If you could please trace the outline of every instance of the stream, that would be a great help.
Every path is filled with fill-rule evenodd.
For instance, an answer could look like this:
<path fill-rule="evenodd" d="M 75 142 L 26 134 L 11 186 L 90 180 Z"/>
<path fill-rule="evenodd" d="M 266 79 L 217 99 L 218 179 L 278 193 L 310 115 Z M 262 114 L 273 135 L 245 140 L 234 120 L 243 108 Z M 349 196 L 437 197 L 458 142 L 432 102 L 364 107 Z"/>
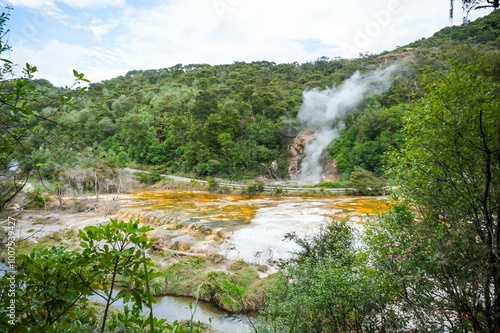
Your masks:
<path fill-rule="evenodd" d="M 231 314 L 214 306 L 207 302 L 199 301 L 193 318 L 195 322 L 199 321 L 209 325 L 219 333 L 246 333 L 250 332 L 249 320 L 246 315 L 236 314 Z M 194 299 L 188 297 L 172 296 L 165 296 L 161 297 L 156 297 L 153 306 L 153 313 L 155 317 L 163 319 L 164 317 L 170 323 L 176 320 L 189 320 L 191 317 L 190 303 L 194 303 Z M 0 262 L 0 278 L 5 274 L 7 267 L 3 262 Z M 113 307 L 117 309 L 123 309 L 123 302 L 120 300 L 113 304 Z M 98 302 L 101 300 L 98 296 L 92 296 L 88 299 Z M 148 309 L 145 309 L 144 315 L 148 315 Z"/>
<path fill-rule="evenodd" d="M 239 314 L 232 314 L 218 308 L 207 302 L 199 301 L 193 318 L 195 323 L 200 322 L 209 325 L 219 333 L 250 333 L 249 319 L 245 315 Z M 194 304 L 195 300 L 189 297 L 173 296 L 163 296 L 161 297 L 155 297 L 155 303 L 153 303 L 153 312 L 154 316 L 160 319 L 167 319 L 167 322 L 171 323 L 176 320 L 181 321 L 191 319 L 191 313 L 190 304 Z M 112 305 L 114 308 L 122 310 L 124 307 L 123 301 L 119 300 Z M 101 298 L 92 295 L 91 300 L 99 302 Z M 149 309 L 144 307 L 143 311 L 144 315 L 149 315 Z"/>
<path fill-rule="evenodd" d="M 251 332 L 248 318 L 244 315 L 238 314 L 231 314 L 212 305 L 212 304 L 205 302 L 198 302 L 198 306 L 195 313 L 194 318 L 195 322 L 200 321 L 204 323 L 209 324 L 211 317 L 211 327 L 221 333 L 246 333 Z M 156 303 L 153 306 L 154 315 L 159 318 L 165 318 L 170 322 L 177 320 L 190 319 L 191 315 L 189 304 L 194 302 L 193 298 L 183 297 L 179 297 L 167 296 L 156 299 Z"/>

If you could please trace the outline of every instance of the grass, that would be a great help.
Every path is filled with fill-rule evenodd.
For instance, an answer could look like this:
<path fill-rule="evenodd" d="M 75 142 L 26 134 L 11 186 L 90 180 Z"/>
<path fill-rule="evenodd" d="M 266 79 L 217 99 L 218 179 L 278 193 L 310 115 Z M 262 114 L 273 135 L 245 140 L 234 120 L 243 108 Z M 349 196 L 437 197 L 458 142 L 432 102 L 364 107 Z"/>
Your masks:
<path fill-rule="evenodd" d="M 235 272 L 240 270 L 249 266 L 249 264 L 245 262 L 246 261 L 240 259 L 234 262 L 229 266 L 229 270 Z"/>
<path fill-rule="evenodd" d="M 246 290 L 243 296 L 242 303 L 244 311 L 251 312 L 257 311 L 263 308 L 266 299 L 267 289 L 274 279 L 273 274 L 265 278 L 257 280 L 249 285 Z"/>
<path fill-rule="evenodd" d="M 245 295 L 252 296 L 248 292 L 249 288 L 260 281 L 259 276 L 257 271 L 247 263 L 241 260 L 233 262 L 229 267 L 230 273 L 219 271 L 213 271 L 208 273 L 206 279 L 201 287 L 201 298 L 215 304 L 221 308 L 231 312 L 247 311 L 245 304 L 253 304 L 254 302 L 249 300 L 245 300 Z"/>
<path fill-rule="evenodd" d="M 205 271 L 209 264 L 206 258 L 198 257 L 200 258 L 195 258 L 183 259 L 168 266 L 164 271 L 164 285 L 161 292 L 162 295 L 194 296 L 196 293 L 197 286 L 202 284 L 206 276 Z M 156 291 L 159 289 L 154 287 L 156 297 L 157 296 Z"/>
<path fill-rule="evenodd" d="M 52 224 L 53 222 L 50 217 L 37 217 L 33 223 L 31 224 L 36 225 L 45 225 Z"/>
<path fill-rule="evenodd" d="M 169 295 L 178 295 L 183 296 L 196 297 L 197 289 L 200 285 L 200 290 L 199 299 L 211 302 L 217 306 L 229 312 L 254 311 L 262 307 L 264 298 L 265 290 L 262 288 L 269 283 L 270 278 L 260 279 L 257 269 L 242 260 L 238 260 L 229 265 L 228 272 L 218 270 L 216 271 L 208 271 L 211 263 L 208 258 L 195 258 L 183 259 L 168 266 L 163 272 L 163 280 L 153 280 L 151 284 L 151 291 L 154 296 Z"/>

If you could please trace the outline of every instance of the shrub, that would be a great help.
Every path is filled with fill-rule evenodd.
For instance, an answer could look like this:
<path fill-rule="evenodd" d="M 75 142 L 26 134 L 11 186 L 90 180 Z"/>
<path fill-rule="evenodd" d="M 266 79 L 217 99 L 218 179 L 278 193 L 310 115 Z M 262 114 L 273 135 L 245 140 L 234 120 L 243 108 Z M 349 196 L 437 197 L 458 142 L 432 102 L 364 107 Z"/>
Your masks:
<path fill-rule="evenodd" d="M 385 180 L 376 177 L 369 171 L 362 168 L 355 168 L 352 172 L 350 176 L 350 184 L 359 194 L 364 195 L 377 195 L 383 193 L 383 188 L 386 184 Z"/>
<path fill-rule="evenodd" d="M 158 173 L 154 172 L 135 172 L 134 175 L 140 183 L 147 184 L 154 184 L 159 181 L 161 180 L 161 176 Z"/>
<path fill-rule="evenodd" d="M 36 188 L 26 194 L 28 195 L 27 196 L 25 200 L 26 204 L 27 207 L 34 208 L 41 208 L 45 207 L 45 204 L 50 201 L 50 198 L 42 193 L 41 193 L 40 189 Z"/>
<path fill-rule="evenodd" d="M 213 193 L 218 191 L 219 187 L 219 182 L 215 179 L 210 177 L 210 178 L 207 179 L 207 187 L 209 192 Z"/>
<path fill-rule="evenodd" d="M 263 192 L 264 190 L 264 184 L 262 181 L 258 181 L 258 180 L 249 184 L 246 189 L 248 195 L 257 195 Z"/>

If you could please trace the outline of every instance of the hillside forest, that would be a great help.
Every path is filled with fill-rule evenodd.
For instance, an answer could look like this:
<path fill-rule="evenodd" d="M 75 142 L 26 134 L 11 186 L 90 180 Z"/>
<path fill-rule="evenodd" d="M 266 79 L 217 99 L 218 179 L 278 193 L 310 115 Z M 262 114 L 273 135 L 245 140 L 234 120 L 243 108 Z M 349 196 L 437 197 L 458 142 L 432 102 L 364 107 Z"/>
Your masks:
<path fill-rule="evenodd" d="M 330 145 L 329 156 L 336 161 L 340 180 L 348 180 L 354 168 L 363 168 L 378 177 L 384 176 L 388 151 L 399 147 L 402 141 L 403 116 L 410 105 L 426 92 L 421 78 L 437 69 L 446 70 L 451 59 L 458 57 L 462 52 L 456 48 L 466 45 L 481 45 L 481 49 L 492 49 L 496 47 L 498 31 L 493 23 L 497 20 L 495 13 L 470 27 L 457 27 L 442 30 L 427 40 L 421 40 L 393 51 L 375 55 L 366 54 L 356 59 L 335 59 L 321 58 L 309 63 L 278 64 L 264 61 L 250 63 L 236 62 L 230 65 L 180 64 L 167 68 L 129 72 L 113 79 L 90 84 L 87 90 L 72 101 L 70 105 L 60 106 L 59 93 L 75 94 L 79 91 L 55 87 L 43 79 L 30 79 L 33 89 L 28 97 L 30 108 L 38 115 L 28 120 L 29 131 L 22 136 L 22 156 L 17 156 L 14 148 L 8 159 L 2 160 L 4 168 L 15 161 L 24 168 L 37 170 L 43 178 L 59 181 L 72 169 L 77 167 L 98 169 L 105 165 L 122 167 L 131 163 L 142 166 L 152 166 L 164 173 L 188 175 L 197 178 L 208 176 L 241 179 L 268 176 L 266 167 L 276 160 L 279 167 L 275 175 L 281 179 L 289 179 L 290 152 L 287 148 L 303 127 L 297 116 L 302 104 L 302 92 L 315 88 L 320 90 L 339 85 L 358 71 L 367 72 L 399 62 L 401 69 L 388 91 L 380 95 L 369 96 L 344 118 L 345 127 L 338 139 Z"/>
<path fill-rule="evenodd" d="M 125 167 L 147 171 L 152 183 L 160 173 L 200 179 L 290 181 L 291 148 L 307 129 L 298 117 L 306 91 L 336 88 L 357 73 L 368 73 L 397 64 L 398 69 L 385 92 L 367 95 L 340 120 L 344 125 L 324 153 L 325 165 L 334 165 L 333 177 L 318 186 L 372 188 L 379 184 L 395 186 L 392 209 L 372 219 L 361 236 L 346 221 L 333 221 L 315 237 L 304 239 L 289 235 L 302 249 L 262 286 L 264 295 L 253 330 L 264 332 L 500 332 L 500 11 L 496 10 L 486 17 L 462 25 L 445 28 L 432 36 L 380 54 L 361 54 L 357 59 L 321 58 L 307 63 L 239 62 L 224 65 L 180 64 L 166 68 L 130 71 L 121 76 L 100 82 L 90 82 L 75 69 L 75 84 L 60 88 L 36 76 L 37 67 L 26 64 L 23 78 L 11 78 L 13 65 L 5 58 L 0 91 L 0 212 L 5 214 L 25 185 L 34 179 L 46 181 L 53 194 L 80 192 L 104 193 L 118 190 L 120 171 Z M 20 258 L 17 286 L 19 310 L 16 332 L 117 332 L 124 327 L 139 332 L 202 332 L 204 327 L 180 326 L 140 315 L 141 308 L 150 306 L 149 280 L 162 276 L 143 255 L 152 245 L 144 235 L 150 227 L 115 220 L 108 225 L 80 230 L 81 254 L 59 248 L 39 249 Z M 124 314 L 107 313 L 113 293 L 106 295 L 107 303 L 98 320 L 85 304 L 91 288 L 111 291 L 119 276 L 128 283 L 119 296 L 138 305 Z M 225 294 L 233 301 L 243 298 L 247 290 L 221 273 L 213 273 L 203 285 L 214 289 L 197 290 L 201 298 L 222 303 Z M 5 291 L 10 282 L 4 277 L 0 285 L 0 303 L 8 307 Z M 0 16 L 0 38 L 7 36 L 8 12 Z M 0 52 L 5 53 L 10 47 L 2 40 Z M 1 322 L 0 329 L 10 329 L 9 323 Z M 104 242 L 113 244 L 113 249 L 99 246 Z M 1 242 L 8 245 L 8 231 Z M 56 267 L 58 274 L 45 274 Z"/>

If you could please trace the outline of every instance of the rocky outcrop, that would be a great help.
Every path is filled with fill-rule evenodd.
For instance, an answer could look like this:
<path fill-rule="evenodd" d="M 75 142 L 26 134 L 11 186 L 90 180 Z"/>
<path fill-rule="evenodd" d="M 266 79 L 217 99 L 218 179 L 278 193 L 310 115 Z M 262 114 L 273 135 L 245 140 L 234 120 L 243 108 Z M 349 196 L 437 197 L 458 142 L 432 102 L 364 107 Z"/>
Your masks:
<path fill-rule="evenodd" d="M 192 216 L 184 211 L 170 211 L 166 212 L 163 210 L 153 211 L 131 208 L 122 209 L 115 214 L 120 219 L 129 219 L 138 220 L 143 224 L 154 226 L 154 230 L 149 233 L 149 237 L 154 243 L 154 250 L 160 251 L 169 252 L 175 256 L 204 256 L 216 254 L 221 243 L 228 239 L 234 230 L 243 225 L 240 220 L 226 220 L 222 222 L 218 219 L 209 216 L 201 217 Z"/>
<path fill-rule="evenodd" d="M 288 172 L 291 178 L 296 178 L 300 174 L 301 168 L 301 162 L 304 156 L 304 150 L 306 145 L 313 140 L 314 140 L 314 136 L 312 131 L 308 130 L 303 130 L 297 135 L 292 143 L 288 147 L 288 151 L 290 154 L 290 158 Z"/>
<path fill-rule="evenodd" d="M 320 161 L 321 164 L 323 168 L 323 171 L 321 179 L 322 182 L 329 181 L 334 182 L 340 179 L 341 175 L 337 167 L 337 160 L 330 157 L 329 154 L 325 153 L 322 157 Z"/>
<path fill-rule="evenodd" d="M 288 147 L 288 151 L 290 155 L 288 172 L 291 179 L 296 179 L 300 175 L 301 169 L 301 162 L 305 155 L 304 152 L 306 146 L 315 139 L 314 134 L 311 130 L 303 130 L 297 135 L 292 143 Z M 341 176 L 337 168 L 337 164 L 336 160 L 331 158 L 326 151 L 322 156 L 320 161 L 323 171 L 321 181 L 337 181 Z"/>

